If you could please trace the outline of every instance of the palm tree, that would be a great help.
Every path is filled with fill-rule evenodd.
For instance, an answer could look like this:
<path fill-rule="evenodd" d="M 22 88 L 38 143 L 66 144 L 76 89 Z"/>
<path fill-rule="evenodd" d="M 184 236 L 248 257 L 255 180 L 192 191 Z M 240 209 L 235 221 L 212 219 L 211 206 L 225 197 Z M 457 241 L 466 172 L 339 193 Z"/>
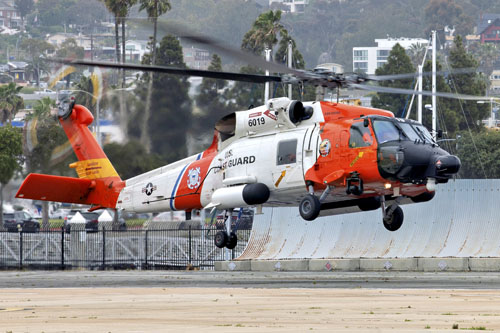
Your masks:
<path fill-rule="evenodd" d="M 122 1 L 118 0 L 102 0 L 109 11 L 114 14 L 115 20 L 115 45 L 116 57 L 118 64 L 120 61 L 120 54 L 119 47 L 120 43 L 119 38 L 119 25 L 123 16 Z"/>
<path fill-rule="evenodd" d="M 125 18 L 128 14 L 130 7 L 134 5 L 138 0 L 102 0 L 110 12 L 114 13 L 115 19 L 115 32 L 116 54 L 117 62 L 120 63 L 120 52 L 119 47 L 120 43 L 119 36 L 119 25 L 121 22 L 122 28 L 122 61 L 125 62 Z M 124 133 L 127 137 L 127 121 L 125 103 L 124 98 L 120 95 L 119 103 L 120 107 L 120 126 Z M 126 87 L 125 86 L 125 72 L 126 71 L 122 70 L 122 88 Z"/>
<path fill-rule="evenodd" d="M 83 105 L 89 109 L 95 117 L 96 100 L 97 96 L 94 97 L 94 90 L 92 81 L 90 77 L 82 76 L 79 82 L 75 84 L 75 99 L 77 103 Z"/>
<path fill-rule="evenodd" d="M 50 117 L 50 112 L 52 108 L 56 106 L 56 104 L 54 100 L 49 97 L 45 97 L 40 100 L 37 100 L 36 104 L 33 108 L 34 112 L 26 116 L 26 120 L 38 119 L 42 121 Z"/>
<path fill-rule="evenodd" d="M 152 65 L 155 65 L 156 55 L 157 25 L 158 17 L 162 15 L 172 8 L 171 7 L 170 0 L 139 0 L 141 5 L 139 11 L 146 10 L 149 18 L 153 23 L 153 33 L 152 40 L 151 57 L 150 57 Z"/>
<path fill-rule="evenodd" d="M 157 26 L 158 17 L 170 10 L 171 8 L 170 0 L 140 0 L 141 5 L 140 7 L 140 11 L 146 9 L 149 18 L 153 23 L 153 35 L 151 43 L 151 51 L 150 64 L 155 65 L 156 60 Z M 144 145 L 146 152 L 150 153 L 151 147 L 151 143 L 147 127 L 151 112 L 151 104 L 153 85 L 153 72 L 150 72 L 146 100 L 145 114 L 142 120 L 141 129 L 141 135 L 140 142 Z"/>
<path fill-rule="evenodd" d="M 11 123 L 15 115 L 20 109 L 24 108 L 24 100 L 19 95 L 20 91 L 22 88 L 21 86 L 17 86 L 16 83 L 12 82 L 6 85 L 0 86 L 0 121 L 3 123 L 7 122 Z"/>
<path fill-rule="evenodd" d="M 271 11 L 261 14 L 254 23 L 250 31 L 245 34 L 242 44 L 242 49 L 247 50 L 256 54 L 261 54 L 265 48 L 271 49 L 271 55 L 273 47 L 278 43 L 278 34 L 283 35 L 287 34 L 285 29 L 280 22 L 281 16 L 281 11 L 279 10 L 275 12 Z"/>
<path fill-rule="evenodd" d="M 427 46 L 427 45 L 422 44 L 417 42 L 417 43 L 412 44 L 407 51 L 408 55 L 410 58 L 412 62 L 415 67 L 422 64 L 423 57 L 425 53 Z"/>

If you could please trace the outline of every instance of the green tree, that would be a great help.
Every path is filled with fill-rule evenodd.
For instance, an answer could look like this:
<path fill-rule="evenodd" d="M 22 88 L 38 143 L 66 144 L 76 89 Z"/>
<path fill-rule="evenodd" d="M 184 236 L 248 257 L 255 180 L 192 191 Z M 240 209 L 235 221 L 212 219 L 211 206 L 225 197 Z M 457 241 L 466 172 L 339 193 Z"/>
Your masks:
<path fill-rule="evenodd" d="M 292 67 L 296 69 L 305 69 L 305 62 L 303 57 L 301 53 L 298 49 L 297 45 L 294 39 L 288 35 L 288 33 L 285 29 L 282 33 L 281 37 L 275 57 L 275 61 L 284 65 L 288 65 L 288 43 L 291 42 L 292 44 Z M 315 87 L 311 85 L 306 85 L 302 87 L 298 85 L 292 85 L 292 99 L 302 100 L 309 101 L 315 100 Z M 288 92 L 287 88 L 283 85 L 282 89 L 276 89 L 275 97 L 288 96 Z"/>
<path fill-rule="evenodd" d="M 25 51 L 33 69 L 36 79 L 36 84 L 39 88 L 40 76 L 40 72 L 46 68 L 46 64 L 44 60 L 44 56 L 48 53 L 54 51 L 54 46 L 51 44 L 43 40 L 34 39 L 30 38 L 31 39 L 26 39 L 21 42 L 21 48 Z"/>
<path fill-rule="evenodd" d="M 21 17 L 22 22 L 22 26 L 24 29 L 24 23 L 26 16 L 32 12 L 34 8 L 34 1 L 32 0 L 15 0 L 14 4 Z"/>
<path fill-rule="evenodd" d="M 68 38 L 63 42 L 61 44 L 56 51 L 56 57 L 60 58 L 71 59 L 83 59 L 84 57 L 84 48 L 78 45 L 75 39 L 73 38 Z"/>
<path fill-rule="evenodd" d="M 22 86 L 18 86 L 12 82 L 8 84 L 0 86 L 0 121 L 3 123 L 11 123 L 15 115 L 18 111 L 24 107 L 24 100 L 19 96 Z"/>
<path fill-rule="evenodd" d="M 120 50 L 119 46 L 120 44 L 119 31 L 119 27 L 121 19 L 124 15 L 124 11 L 123 4 L 121 0 L 102 0 L 107 8 L 114 16 L 115 20 L 114 24 L 115 36 L 115 43 L 116 59 L 118 63 L 121 62 L 120 55 Z"/>
<path fill-rule="evenodd" d="M 75 0 L 40 0 L 36 2 L 36 14 L 39 25 L 43 27 L 56 26 L 69 26 L 71 23 L 74 16 L 69 14 L 68 9 L 72 7 L 77 1 Z"/>
<path fill-rule="evenodd" d="M 223 89 L 227 86 L 227 81 L 209 78 L 204 78 L 199 88 L 200 90 L 198 95 L 196 98 L 196 104 L 199 111 L 197 114 L 194 114 L 194 123 L 195 127 L 193 132 L 199 141 L 207 141 L 203 138 L 211 138 L 210 135 L 214 128 L 216 121 L 232 111 L 228 104 L 228 102 L 220 92 Z M 215 54 L 212 57 L 208 70 L 215 71 L 222 71 L 222 65 L 221 58 Z"/>
<path fill-rule="evenodd" d="M 484 96 L 486 90 L 486 86 L 484 78 L 479 72 L 474 73 L 454 74 L 449 75 L 448 81 L 452 91 L 462 94 Z M 464 101 L 456 108 L 459 110 L 464 110 L 465 118 L 461 117 L 459 127 L 462 131 L 470 128 L 474 128 L 478 130 L 482 129 L 482 126 L 478 126 L 482 120 L 488 117 L 489 113 L 488 105 L 482 104 L 477 104 L 476 101 Z M 450 65 L 452 69 L 471 68 L 478 69 L 478 62 L 465 48 L 462 39 L 459 35 L 455 37 L 453 48 L 450 50 L 449 59 Z"/>
<path fill-rule="evenodd" d="M 444 37 L 443 30 L 445 26 L 454 27 L 456 28 L 458 34 L 464 35 L 472 33 L 472 30 L 474 23 L 473 19 L 465 13 L 463 7 L 454 0 L 430 0 L 424 10 L 425 12 L 425 20 L 427 24 L 426 33 L 428 34 L 433 30 L 438 31 L 440 40 L 444 41 Z"/>
<path fill-rule="evenodd" d="M 165 160 L 171 162 L 186 156 L 187 152 L 186 141 L 186 134 L 189 129 L 192 120 L 191 111 L 191 101 L 188 95 L 189 83 L 186 77 L 180 77 L 176 75 L 172 75 L 155 73 L 153 77 L 153 95 L 151 107 L 154 111 L 150 117 L 147 130 L 150 136 L 152 147 L 151 151 L 158 154 Z M 170 66 L 174 67 L 185 68 L 186 66 L 183 60 L 182 48 L 177 38 L 171 35 L 167 35 L 161 40 L 159 48 L 157 50 L 157 64 L 163 66 Z M 138 138 L 141 136 L 140 127 L 144 104 L 136 109 L 138 109 L 135 114 L 130 117 L 129 128 L 130 134 Z M 148 75 L 144 75 L 142 84 L 138 86 L 136 93 L 142 100 L 146 96 L 147 82 Z"/>
<path fill-rule="evenodd" d="M 108 144 L 103 147 L 104 151 L 112 163 L 118 173 L 122 179 L 128 179 L 151 170 L 159 167 L 165 164 L 159 155 L 147 152 L 138 140 L 131 140 L 125 144 L 113 143 Z"/>
<path fill-rule="evenodd" d="M 75 99 L 77 103 L 83 105 L 89 109 L 95 118 L 96 115 L 96 100 L 94 97 L 94 90 L 92 81 L 90 77 L 82 76 L 79 82 L 75 83 Z"/>
<path fill-rule="evenodd" d="M 480 68 L 484 72 L 486 77 L 489 77 L 495 68 L 495 64 L 498 59 L 499 51 L 500 53 L 500 48 L 496 45 L 492 43 L 487 43 L 483 44 L 478 44 L 476 48 L 472 50 L 472 53 L 477 60 Z"/>
<path fill-rule="evenodd" d="M 415 70 L 410 59 L 401 45 L 398 42 L 392 49 L 389 55 L 387 62 L 384 66 L 377 68 L 376 75 L 385 75 L 394 74 L 413 73 Z M 408 95 L 399 94 L 377 93 L 372 99 L 372 106 L 376 108 L 384 109 L 392 111 L 397 116 L 402 114 L 408 102 Z M 412 86 L 413 79 L 401 79 L 403 80 L 385 81 L 381 81 L 380 85 L 384 87 L 412 89 L 411 84 Z"/>
<path fill-rule="evenodd" d="M 151 42 L 151 56 L 149 57 L 151 65 L 155 65 L 156 61 L 157 28 L 158 17 L 165 13 L 172 8 L 169 0 L 139 0 L 141 5 L 140 7 L 140 11 L 145 10 L 147 11 L 148 17 L 153 23 L 153 34 Z M 148 134 L 147 127 L 151 114 L 151 103 L 153 87 L 153 72 L 149 72 L 149 77 L 144 117 L 142 121 L 141 136 L 141 142 L 149 153 L 151 147 L 151 142 Z"/>
<path fill-rule="evenodd" d="M 271 49 L 271 55 L 273 48 L 278 42 L 278 34 L 285 34 L 285 30 L 283 26 L 280 22 L 281 18 L 281 11 L 279 10 L 275 12 L 271 11 L 261 14 L 254 23 L 251 29 L 244 35 L 241 47 L 244 50 L 258 54 L 262 54 L 265 48 Z"/>
<path fill-rule="evenodd" d="M 27 127 L 33 121 L 36 129 L 36 141 L 31 149 L 26 145 L 24 151 L 25 151 L 27 172 L 40 172 L 46 174 L 65 174 L 68 170 L 68 161 L 58 163 L 53 158 L 53 153 L 55 148 L 67 142 L 67 138 L 63 130 L 56 119 L 51 116 L 51 111 L 55 106 L 55 101 L 48 97 L 38 100 L 34 106 L 34 112 L 27 117 Z M 42 230 L 48 230 L 49 226 L 48 205 L 48 201 L 42 201 Z M 68 154 L 72 160 L 74 160 L 74 154 Z"/>
<path fill-rule="evenodd" d="M 407 52 L 411 60 L 413 65 L 417 68 L 417 66 L 422 64 L 423 58 L 427 47 L 428 46 L 423 44 L 416 42 L 418 43 L 413 44 L 408 48 Z"/>
<path fill-rule="evenodd" d="M 454 138 L 459 126 L 461 115 L 457 101 L 453 99 L 437 97 L 437 120 L 438 128 L 443 130 L 448 138 Z M 442 75 L 437 75 L 436 80 L 436 91 L 449 93 L 451 90 L 448 83 Z M 423 123 L 428 129 L 432 129 L 432 112 L 423 109 Z M 423 77 L 423 90 L 428 91 L 432 91 L 432 77 L 428 75 Z M 432 62 L 427 60 L 422 71 L 427 73 L 432 72 Z M 432 98 L 428 96 L 423 96 L 423 105 L 432 103 Z M 439 72 L 443 70 L 442 66 L 438 61 L 436 64 L 436 70 Z M 451 145 L 448 150 L 455 150 Z M 414 104 L 416 108 L 416 103 L 414 103 Z"/>
<path fill-rule="evenodd" d="M 110 12 L 114 14 L 115 20 L 115 41 L 117 63 L 121 62 L 125 62 L 125 19 L 128 15 L 131 6 L 135 4 L 138 0 L 103 0 L 106 6 Z M 125 103 L 125 98 L 122 93 L 119 96 L 120 118 L 120 126 L 127 137 L 127 131 L 126 120 L 128 116 Z M 120 61 L 120 50 L 119 27 L 120 23 L 122 28 L 122 57 Z M 125 71 L 121 70 L 122 75 L 122 79 L 121 88 L 124 89 L 126 84 Z"/>
<path fill-rule="evenodd" d="M 21 170 L 22 164 L 22 134 L 20 130 L 9 125 L 0 126 L 0 228 L 3 229 L 3 188 L 11 179 L 16 171 Z"/>
<path fill-rule="evenodd" d="M 472 133 L 472 137 L 468 131 L 465 131 L 459 134 L 456 144 L 458 148 L 457 155 L 461 161 L 461 166 L 459 174 L 462 178 L 471 178 L 475 179 L 480 178 L 500 178 L 500 132 L 494 131 L 485 131 L 478 133 Z"/>
<path fill-rule="evenodd" d="M 225 97 L 226 99 L 231 101 L 231 108 L 238 110 L 244 110 L 264 104 L 264 87 L 262 84 L 243 82 L 236 82 L 233 87 L 233 88 L 226 92 Z M 259 74 L 263 75 L 264 71 L 255 69 L 254 67 L 249 66 L 245 66 L 240 69 L 240 73 L 251 74 Z"/>

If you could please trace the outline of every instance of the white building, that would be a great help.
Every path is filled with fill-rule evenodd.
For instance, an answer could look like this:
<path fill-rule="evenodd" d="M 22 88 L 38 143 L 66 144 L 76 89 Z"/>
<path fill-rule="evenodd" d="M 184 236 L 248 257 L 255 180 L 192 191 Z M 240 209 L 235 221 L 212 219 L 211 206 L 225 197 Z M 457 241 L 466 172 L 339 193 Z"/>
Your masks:
<path fill-rule="evenodd" d="M 269 0 L 269 4 L 270 8 L 273 5 L 277 4 L 285 11 L 293 13 L 298 12 L 304 12 L 305 7 L 309 2 L 309 0 Z"/>
<path fill-rule="evenodd" d="M 429 40 L 418 38 L 400 38 L 374 39 L 378 46 L 368 47 L 353 47 L 353 71 L 362 71 L 368 74 L 375 74 L 375 70 L 387 63 L 387 59 L 393 47 L 398 43 L 406 50 L 410 48 L 411 45 L 418 44 L 426 46 L 429 44 Z"/>
<path fill-rule="evenodd" d="M 125 57 L 127 62 L 139 62 L 139 64 L 146 53 L 149 53 L 148 45 L 148 41 L 146 40 L 127 40 L 125 43 L 125 49 L 126 53 Z"/>

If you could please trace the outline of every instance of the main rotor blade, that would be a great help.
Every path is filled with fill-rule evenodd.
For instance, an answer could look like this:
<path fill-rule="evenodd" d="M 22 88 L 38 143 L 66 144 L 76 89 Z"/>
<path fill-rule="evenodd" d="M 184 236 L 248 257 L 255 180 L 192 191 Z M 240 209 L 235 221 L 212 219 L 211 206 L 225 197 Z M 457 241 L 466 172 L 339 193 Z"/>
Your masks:
<path fill-rule="evenodd" d="M 354 83 L 349 85 L 351 87 L 357 88 L 362 90 L 371 91 L 382 93 L 401 94 L 411 94 L 427 96 L 434 96 L 447 98 L 467 100 L 482 101 L 489 100 L 489 97 L 452 93 L 438 92 L 434 93 L 429 91 L 421 91 L 421 92 L 409 89 L 397 88 L 367 85 L 357 84 Z"/>
<path fill-rule="evenodd" d="M 178 75 L 193 76 L 203 77 L 216 79 L 251 82 L 254 83 L 277 82 L 282 82 L 282 77 L 278 76 L 269 76 L 258 74 L 251 74 L 228 72 L 222 72 L 181 68 L 137 64 L 123 63 L 117 63 L 97 61 L 75 60 L 53 59 L 48 59 L 48 61 L 70 65 L 93 66 L 108 68 L 131 70 L 150 72 L 150 71 L 155 72 Z"/>
<path fill-rule="evenodd" d="M 304 72 L 295 70 L 284 65 L 273 62 L 268 62 L 263 58 L 253 54 L 235 48 L 228 45 L 223 42 L 211 37 L 209 37 L 194 31 L 185 26 L 164 21 L 158 21 L 158 29 L 174 34 L 181 38 L 188 40 L 192 42 L 206 45 L 237 60 L 243 61 L 250 65 L 277 73 L 291 74 L 300 78 Z M 144 24 L 144 20 L 140 20 L 138 24 Z"/>
<path fill-rule="evenodd" d="M 418 77 L 418 73 L 407 73 L 403 74 L 399 74 L 379 75 L 367 75 L 365 79 L 375 81 L 398 80 L 401 79 L 414 78 Z M 437 71 L 435 72 L 437 76 L 452 75 L 464 74 L 468 74 L 477 72 L 477 68 L 460 68 L 458 69 L 454 69 L 450 71 Z M 432 76 L 434 72 L 423 72 L 421 76 Z"/>

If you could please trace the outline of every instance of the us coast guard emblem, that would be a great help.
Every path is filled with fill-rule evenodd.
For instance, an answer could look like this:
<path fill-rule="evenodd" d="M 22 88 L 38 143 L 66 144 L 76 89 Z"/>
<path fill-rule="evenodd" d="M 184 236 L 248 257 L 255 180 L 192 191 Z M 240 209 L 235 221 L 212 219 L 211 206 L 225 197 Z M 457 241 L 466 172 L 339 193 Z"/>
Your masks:
<path fill-rule="evenodd" d="M 200 172 L 200 167 L 196 167 L 198 168 L 193 168 L 188 171 L 187 185 L 189 189 L 193 189 L 199 187 L 201 181 Z"/>

